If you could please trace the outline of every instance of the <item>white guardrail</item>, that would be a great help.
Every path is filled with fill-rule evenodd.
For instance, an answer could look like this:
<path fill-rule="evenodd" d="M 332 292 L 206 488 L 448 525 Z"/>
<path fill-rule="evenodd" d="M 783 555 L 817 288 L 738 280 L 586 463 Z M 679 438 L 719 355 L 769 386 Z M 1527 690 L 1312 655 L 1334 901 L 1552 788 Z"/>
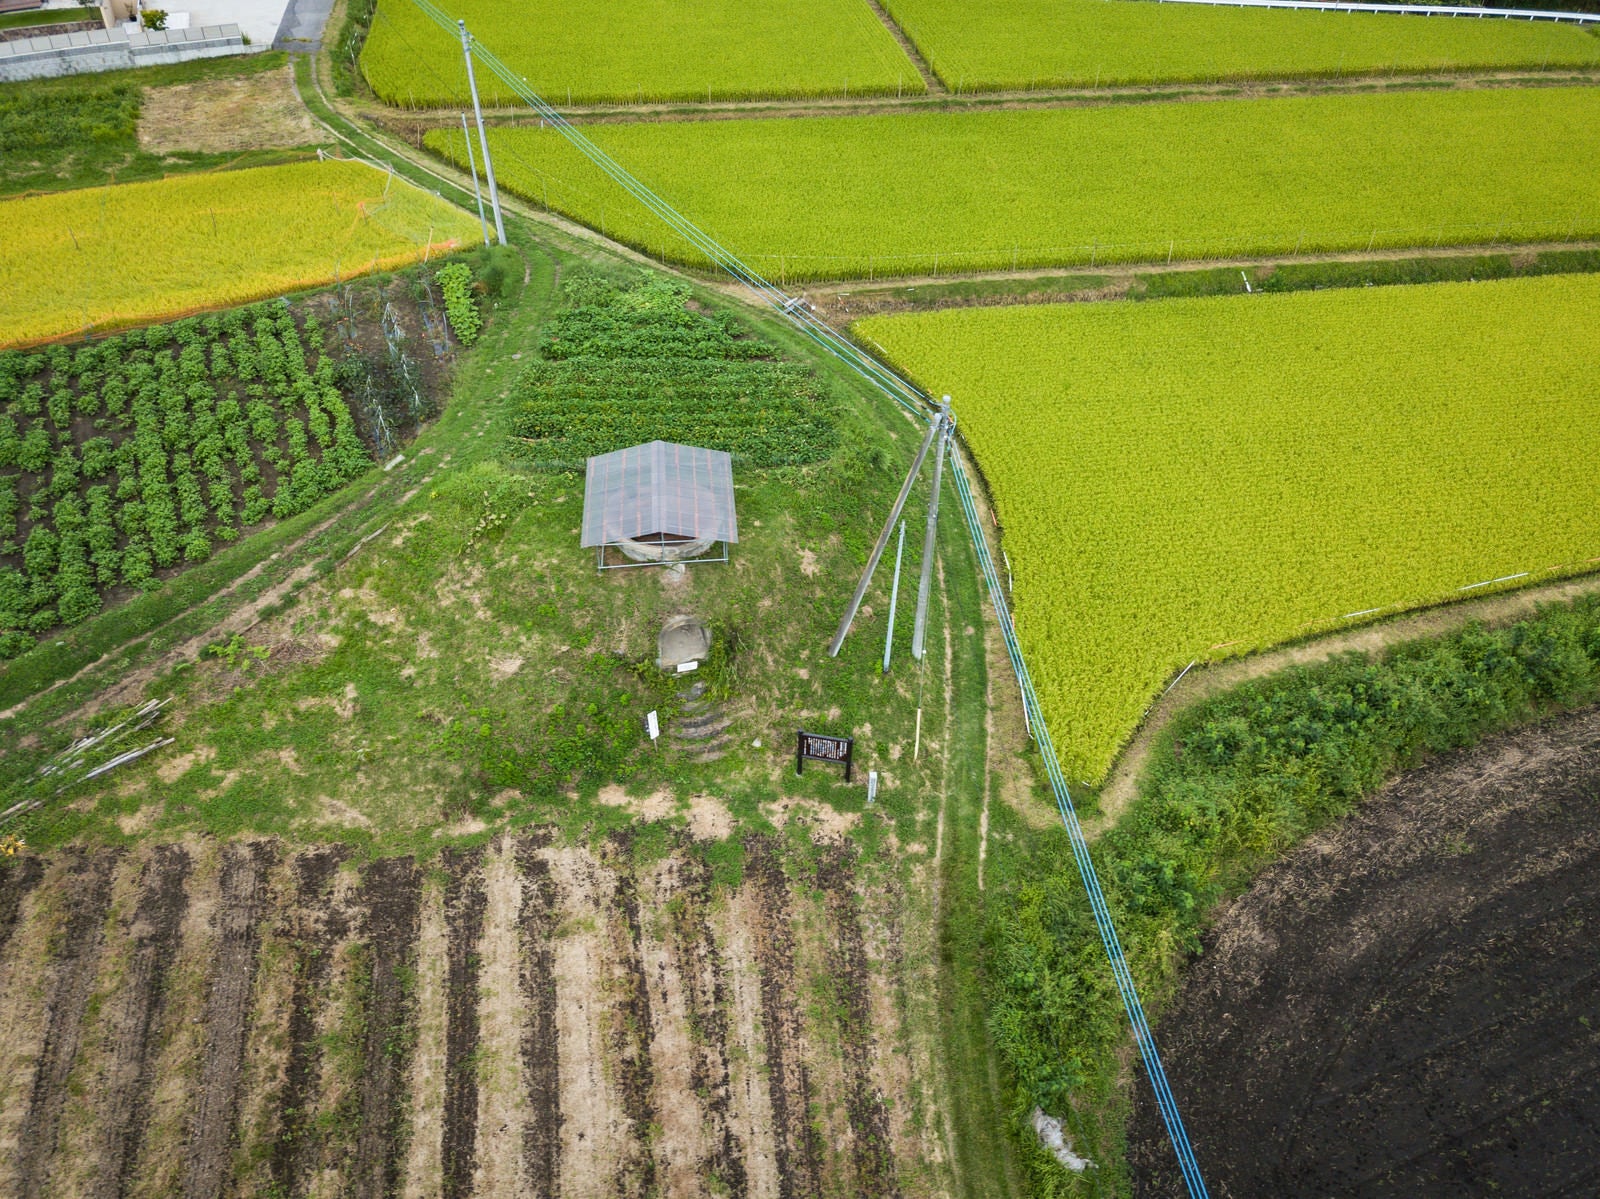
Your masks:
<path fill-rule="evenodd" d="M 1158 0 L 1158 2 L 1234 7 L 1398 14 L 1409 15 L 1538 20 L 1584 24 L 1600 24 L 1600 14 L 1594 13 L 1471 7 L 1349 3 L 1321 3 L 1316 0 Z"/>

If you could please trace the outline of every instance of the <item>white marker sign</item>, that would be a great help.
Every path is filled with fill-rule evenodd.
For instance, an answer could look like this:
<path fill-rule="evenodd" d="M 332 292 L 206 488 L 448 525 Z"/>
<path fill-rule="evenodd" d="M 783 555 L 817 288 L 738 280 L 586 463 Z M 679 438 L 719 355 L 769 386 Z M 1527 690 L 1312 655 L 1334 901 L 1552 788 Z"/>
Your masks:
<path fill-rule="evenodd" d="M 659 737 L 660 733 L 658 718 L 658 714 L 656 710 L 652 710 L 647 713 L 646 721 L 648 734 L 651 740 L 654 741 Z"/>

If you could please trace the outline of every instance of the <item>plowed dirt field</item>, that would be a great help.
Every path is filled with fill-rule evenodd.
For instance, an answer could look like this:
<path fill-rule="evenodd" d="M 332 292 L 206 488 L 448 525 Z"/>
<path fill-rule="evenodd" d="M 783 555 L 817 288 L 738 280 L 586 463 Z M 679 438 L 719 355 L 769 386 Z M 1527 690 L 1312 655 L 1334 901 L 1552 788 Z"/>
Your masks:
<path fill-rule="evenodd" d="M 1595 1146 L 1600 1125 L 1600 1006 L 1595 931 L 1600 924 L 1600 709 L 1497 737 L 1404 776 L 1345 823 L 1313 838 L 1274 867 L 1221 917 L 1157 1033 L 1200 1162 L 1214 1193 L 1241 1199 L 1326 1196 L 1354 1197 L 1571 1196 L 1595 1194 L 1600 1182 Z M 1137 1197 L 1182 1193 L 1152 1100 L 1143 1088 L 1129 1142 Z"/>
<path fill-rule="evenodd" d="M 870 881 L 846 843 L 749 839 L 742 882 L 720 890 L 687 837 L 651 861 L 622 834 L 591 847 L 537 831 L 474 850 L 447 850 L 431 865 L 400 857 L 358 863 L 338 845 L 288 850 L 271 841 L 189 841 L 25 859 L 0 872 L 0 1195 L 181 1196 L 888 1195 L 929 1191 L 927 1165 L 947 1158 L 939 1117 L 903 1081 L 935 1070 L 905 1016 L 933 999 L 931 946 L 904 947 L 897 883 Z"/>

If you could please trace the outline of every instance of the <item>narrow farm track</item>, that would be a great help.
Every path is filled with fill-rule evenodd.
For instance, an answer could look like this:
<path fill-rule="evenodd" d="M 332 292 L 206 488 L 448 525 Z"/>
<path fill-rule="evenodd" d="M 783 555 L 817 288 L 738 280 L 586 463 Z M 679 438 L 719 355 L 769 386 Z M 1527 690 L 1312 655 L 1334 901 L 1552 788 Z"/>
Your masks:
<path fill-rule="evenodd" d="M 896 884 L 862 878 L 849 843 L 823 840 L 798 868 L 784 841 L 751 838 L 743 882 L 722 888 L 686 833 L 648 862 L 625 834 L 591 847 L 560 844 L 554 830 L 538 829 L 475 849 L 446 850 L 434 868 L 407 857 L 358 862 L 344 846 L 286 850 L 273 841 L 155 843 L 129 851 L 73 851 L 16 861 L 0 874 L 0 1192 L 7 1195 L 298 1196 L 702 1195 L 710 1181 L 730 1197 L 942 1194 L 927 1139 L 899 1094 L 919 1059 L 904 1022 L 908 963 L 937 957 L 930 924 L 907 952 Z"/>
<path fill-rule="evenodd" d="M 1212 83 L 1184 83 L 1036 89 L 955 94 L 931 79 L 928 95 L 855 97 L 824 97 L 790 100 L 721 101 L 708 104 L 622 104 L 559 106 L 559 111 L 578 125 L 689 122 L 774 118 L 840 117 L 897 114 L 977 112 L 1004 109 L 1041 109 L 1122 106 L 1139 103 L 1167 103 L 1426 90 L 1477 90 L 1487 88 L 1566 86 L 1600 83 L 1600 71 L 1577 68 L 1545 71 L 1483 71 L 1293 78 Z M 362 119 L 414 144 L 424 129 L 460 127 L 458 111 L 392 109 L 373 102 L 354 107 Z M 540 119 L 524 107 L 484 109 L 484 123 L 498 127 L 538 124 Z"/>

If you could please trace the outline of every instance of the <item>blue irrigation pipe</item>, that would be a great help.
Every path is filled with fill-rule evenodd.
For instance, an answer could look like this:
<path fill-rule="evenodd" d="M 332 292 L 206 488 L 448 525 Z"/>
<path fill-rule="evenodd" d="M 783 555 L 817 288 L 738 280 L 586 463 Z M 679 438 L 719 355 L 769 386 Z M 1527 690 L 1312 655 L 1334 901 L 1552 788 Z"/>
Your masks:
<path fill-rule="evenodd" d="M 970 533 L 1051 785 L 1119 992 L 1191 1199 L 1209 1198 L 1124 955 L 1040 708 L 995 569 L 961 456 L 952 453 L 953 474 Z M 484 65 L 596 166 L 717 266 L 749 289 L 814 342 L 919 419 L 938 420 L 938 409 L 929 395 L 829 327 L 800 301 L 771 283 L 706 234 L 593 143 L 474 38 L 470 48 Z M 429 0 L 411 1 L 445 31 L 457 35 L 457 23 Z"/>

